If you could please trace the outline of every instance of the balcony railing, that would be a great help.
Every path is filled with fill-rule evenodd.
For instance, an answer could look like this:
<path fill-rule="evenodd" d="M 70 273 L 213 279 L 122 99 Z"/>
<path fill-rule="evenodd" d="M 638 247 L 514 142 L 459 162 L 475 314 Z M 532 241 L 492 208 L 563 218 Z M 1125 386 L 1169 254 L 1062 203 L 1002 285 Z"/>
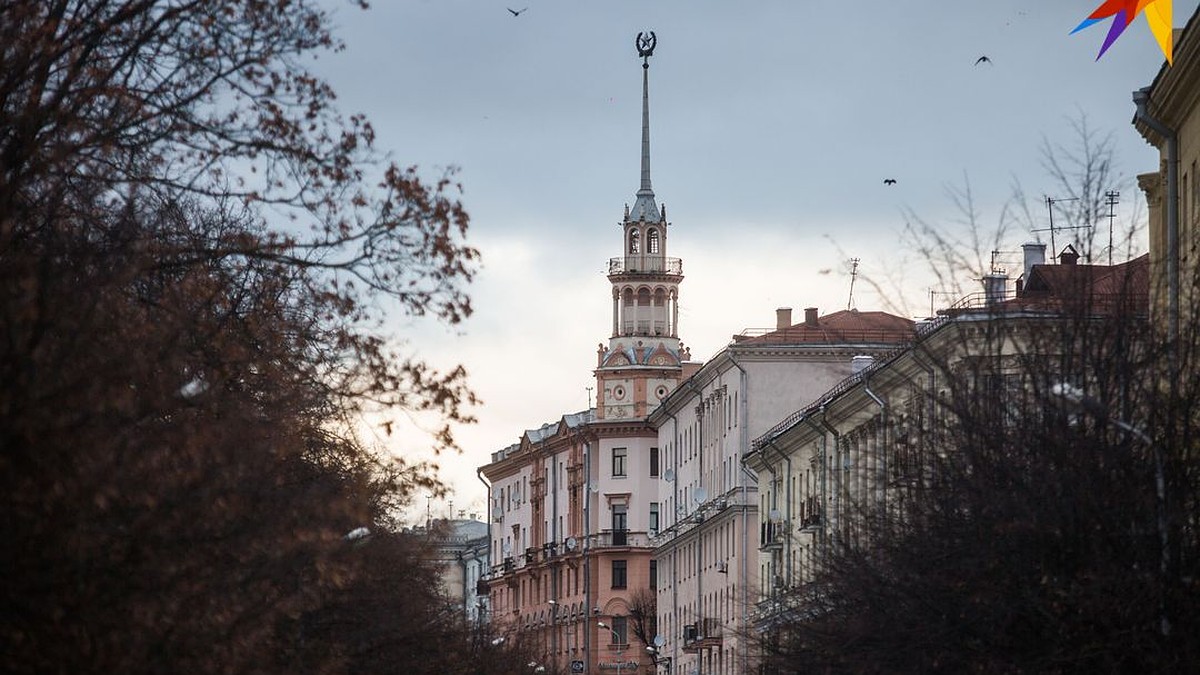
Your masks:
<path fill-rule="evenodd" d="M 650 547 L 649 535 L 643 532 L 634 532 L 627 530 L 604 530 L 588 537 L 589 546 L 593 548 L 604 547 Z"/>
<path fill-rule="evenodd" d="M 651 254 L 644 255 L 633 255 L 611 258 L 609 263 L 608 274 L 613 275 L 625 273 L 647 273 L 671 275 L 678 276 L 682 275 L 682 260 L 678 258 L 672 258 Z"/>

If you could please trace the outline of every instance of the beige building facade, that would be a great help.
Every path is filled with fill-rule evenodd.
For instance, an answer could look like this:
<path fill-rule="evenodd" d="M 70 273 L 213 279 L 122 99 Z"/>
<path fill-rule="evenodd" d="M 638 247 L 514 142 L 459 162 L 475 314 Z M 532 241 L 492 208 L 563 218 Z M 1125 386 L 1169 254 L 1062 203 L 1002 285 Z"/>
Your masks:
<path fill-rule="evenodd" d="M 1174 31 L 1174 56 L 1172 65 L 1164 64 L 1151 84 L 1133 95 L 1138 108 L 1133 122 L 1139 133 L 1160 151 L 1160 165 L 1157 171 L 1140 175 L 1138 179 L 1149 206 L 1150 263 L 1153 281 L 1152 291 L 1157 322 L 1170 331 L 1181 326 L 1194 325 L 1198 303 L 1197 282 L 1200 278 L 1200 87 L 1200 10 L 1196 10 L 1184 28 Z"/>
<path fill-rule="evenodd" d="M 850 373 L 856 360 L 886 353 L 911 340 L 913 322 L 881 312 L 839 311 L 819 318 L 817 308 L 806 309 L 803 321 L 793 324 L 790 309 L 779 309 L 774 329 L 735 336 L 734 341 L 673 391 L 651 415 L 664 468 L 653 508 L 659 527 L 652 539 L 657 573 L 658 630 L 663 639 L 656 656 L 665 673 L 728 675 L 752 672 L 754 663 L 753 642 L 748 640 L 749 612 L 758 596 L 762 574 L 757 561 L 762 503 L 758 477 L 741 466 L 750 442 L 790 412 L 814 399 Z"/>

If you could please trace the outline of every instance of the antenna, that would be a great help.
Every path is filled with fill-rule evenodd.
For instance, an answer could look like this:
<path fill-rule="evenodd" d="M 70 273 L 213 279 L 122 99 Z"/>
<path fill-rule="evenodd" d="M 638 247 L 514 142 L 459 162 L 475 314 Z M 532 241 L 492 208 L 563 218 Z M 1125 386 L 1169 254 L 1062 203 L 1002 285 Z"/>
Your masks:
<path fill-rule="evenodd" d="M 1113 224 L 1115 216 L 1115 207 L 1119 202 L 1119 192 L 1110 190 L 1105 192 L 1106 204 L 1109 208 L 1108 218 L 1109 224 L 1108 264 L 1112 267 L 1113 261 Z"/>
<path fill-rule="evenodd" d="M 1055 227 L 1053 220 L 1053 207 L 1055 203 L 1066 201 L 1078 201 L 1079 197 L 1065 198 L 1056 198 L 1045 196 L 1049 217 L 1049 227 L 1045 228 L 1030 230 L 1033 232 L 1049 231 L 1051 238 L 1051 260 L 1057 260 L 1058 256 L 1058 251 L 1056 247 L 1055 233 L 1057 229 L 1071 229 L 1076 230 L 1088 227 L 1087 225 L 1083 225 L 1064 227 Z"/>
<path fill-rule="evenodd" d="M 592 400 L 591 395 L 594 387 L 589 386 L 585 388 L 587 392 L 588 400 L 588 404 L 587 408 L 590 410 L 592 406 Z"/>
<path fill-rule="evenodd" d="M 859 258 L 855 257 L 850 260 L 851 266 L 851 277 L 848 302 L 846 310 L 851 310 L 853 303 L 853 290 L 857 274 L 857 270 L 860 260 Z"/>

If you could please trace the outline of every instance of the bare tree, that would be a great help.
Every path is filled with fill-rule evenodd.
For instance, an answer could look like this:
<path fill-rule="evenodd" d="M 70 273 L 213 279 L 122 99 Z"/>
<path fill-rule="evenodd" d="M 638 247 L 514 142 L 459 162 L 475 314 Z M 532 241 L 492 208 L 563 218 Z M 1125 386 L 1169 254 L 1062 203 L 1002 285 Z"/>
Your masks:
<path fill-rule="evenodd" d="M 946 319 L 940 345 L 919 341 L 912 353 L 936 375 L 937 390 L 921 392 L 923 416 L 908 429 L 904 443 L 887 446 L 891 511 L 881 512 L 870 499 L 850 510 L 862 536 L 838 537 L 824 554 L 816 582 L 803 590 L 777 632 L 763 643 L 769 672 L 1187 672 L 1199 657 L 1200 543 L 1195 525 L 1200 492 L 1195 469 L 1195 409 L 1200 391 L 1194 384 L 1164 387 L 1174 356 L 1148 315 L 1148 272 L 1143 260 L 1119 268 L 1126 276 L 1099 283 L 1085 269 L 1065 280 L 1061 295 L 987 307 Z M 1192 372 L 1196 362 L 1188 357 L 1184 372 Z"/>

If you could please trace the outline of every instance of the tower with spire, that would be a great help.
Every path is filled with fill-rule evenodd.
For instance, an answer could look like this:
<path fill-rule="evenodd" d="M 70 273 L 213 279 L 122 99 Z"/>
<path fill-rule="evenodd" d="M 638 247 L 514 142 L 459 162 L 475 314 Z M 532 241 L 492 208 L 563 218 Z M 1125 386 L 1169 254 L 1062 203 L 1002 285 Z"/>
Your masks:
<path fill-rule="evenodd" d="M 626 419 L 643 417 L 679 383 L 683 362 L 691 358 L 678 337 L 678 312 L 679 285 L 683 278 L 681 259 L 667 257 L 668 223 L 665 206 L 657 205 L 651 182 L 648 75 L 649 59 L 657 44 L 655 32 L 638 33 L 636 44 L 643 68 L 641 178 L 633 208 L 626 205 L 623 219 L 619 224 L 622 234 L 622 255 L 609 259 L 608 274 L 612 292 L 612 331 L 607 345 L 601 344 L 598 351 L 597 384 L 597 417 L 601 419 Z"/>

